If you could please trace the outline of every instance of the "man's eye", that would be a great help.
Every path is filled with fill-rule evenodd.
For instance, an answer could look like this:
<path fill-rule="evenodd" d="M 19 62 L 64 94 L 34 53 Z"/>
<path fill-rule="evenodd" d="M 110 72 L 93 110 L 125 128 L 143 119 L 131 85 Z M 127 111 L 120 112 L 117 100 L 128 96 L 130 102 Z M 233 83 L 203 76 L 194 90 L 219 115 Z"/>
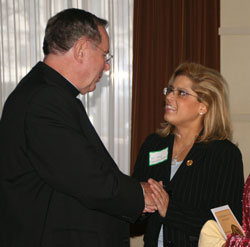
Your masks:
<path fill-rule="evenodd" d="M 178 90 L 178 95 L 181 96 L 186 96 L 188 93 L 182 90 Z"/>

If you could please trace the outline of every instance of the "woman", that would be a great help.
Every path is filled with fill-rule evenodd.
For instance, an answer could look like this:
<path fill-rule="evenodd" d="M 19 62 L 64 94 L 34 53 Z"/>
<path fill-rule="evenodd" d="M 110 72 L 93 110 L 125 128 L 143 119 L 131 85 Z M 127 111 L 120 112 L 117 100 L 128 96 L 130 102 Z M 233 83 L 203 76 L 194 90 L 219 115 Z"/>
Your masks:
<path fill-rule="evenodd" d="M 173 74 L 169 82 L 168 87 L 164 89 L 165 101 L 164 127 L 155 133 L 147 137 L 140 150 L 136 163 L 133 176 L 143 182 L 150 178 L 163 182 L 163 187 L 167 190 L 163 192 L 153 186 L 154 197 L 159 211 L 149 216 L 144 237 L 145 246 L 197 246 L 199 233 L 203 224 L 214 217 L 209 209 L 228 204 L 240 222 L 241 220 L 241 197 L 244 183 L 242 157 L 240 151 L 231 141 L 231 130 L 227 94 L 227 84 L 220 74 L 216 71 L 195 63 L 184 63 L 179 66 Z"/>

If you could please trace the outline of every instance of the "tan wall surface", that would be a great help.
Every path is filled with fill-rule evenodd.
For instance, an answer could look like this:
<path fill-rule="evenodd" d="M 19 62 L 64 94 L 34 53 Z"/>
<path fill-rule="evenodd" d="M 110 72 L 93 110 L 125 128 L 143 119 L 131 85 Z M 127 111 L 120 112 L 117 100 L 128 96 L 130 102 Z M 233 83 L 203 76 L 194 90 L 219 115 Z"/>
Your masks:
<path fill-rule="evenodd" d="M 234 141 L 238 144 L 243 156 L 245 179 L 250 174 L 250 0 L 221 0 L 221 25 L 219 32 L 221 39 L 221 72 L 229 84 L 231 113 L 232 115 L 234 134 L 233 135 Z"/>

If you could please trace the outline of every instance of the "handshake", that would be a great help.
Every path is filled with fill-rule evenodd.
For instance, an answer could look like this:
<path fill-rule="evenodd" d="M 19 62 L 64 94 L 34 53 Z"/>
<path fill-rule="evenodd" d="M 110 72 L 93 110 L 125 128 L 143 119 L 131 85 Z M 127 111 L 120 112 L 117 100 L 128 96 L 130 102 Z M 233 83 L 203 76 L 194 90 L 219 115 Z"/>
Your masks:
<path fill-rule="evenodd" d="M 162 181 L 158 182 L 153 179 L 149 178 L 148 182 L 141 182 L 141 186 L 143 187 L 144 193 L 145 209 L 144 207 L 143 213 L 153 213 L 157 210 L 162 217 L 165 217 L 166 215 L 169 201 L 169 197 L 168 193 L 164 189 Z"/>

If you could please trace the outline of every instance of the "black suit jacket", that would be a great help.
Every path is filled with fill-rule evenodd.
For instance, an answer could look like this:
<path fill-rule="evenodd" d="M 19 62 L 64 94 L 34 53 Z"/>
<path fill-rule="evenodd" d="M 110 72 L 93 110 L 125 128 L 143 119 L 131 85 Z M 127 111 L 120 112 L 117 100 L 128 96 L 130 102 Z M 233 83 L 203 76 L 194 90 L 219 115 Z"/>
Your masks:
<path fill-rule="evenodd" d="M 144 208 L 144 200 L 141 186 L 137 181 L 121 173 L 103 145 L 89 119 L 82 104 L 76 97 L 79 93 L 77 89 L 58 73 L 40 61 L 18 85 L 8 98 L 5 104 L 0 125 L 0 247 L 57 247 L 78 247 L 83 246 L 96 247 L 129 246 L 129 238 L 128 223 L 136 220 Z"/>
<path fill-rule="evenodd" d="M 152 134 L 146 139 L 141 148 L 137 159 L 133 176 L 141 181 L 145 181 L 151 177 L 158 181 L 162 180 L 170 196 L 170 199 L 166 217 L 162 218 L 157 212 L 147 218 L 148 220 L 144 240 L 146 247 L 153 247 L 157 246 L 159 231 L 163 223 L 164 246 L 186 247 L 197 246 L 197 242 L 201 228 L 206 221 L 214 218 L 210 209 L 228 204 L 240 222 L 242 215 L 242 206 L 241 202 L 244 183 L 242 158 L 239 150 L 234 144 L 227 140 L 223 140 L 213 141 L 209 143 L 195 143 L 192 148 L 171 180 L 170 181 L 172 153 L 174 138 L 173 134 L 163 138 L 156 134 Z M 159 151 L 167 148 L 167 159 L 155 165 L 149 165 L 149 153 Z"/>

